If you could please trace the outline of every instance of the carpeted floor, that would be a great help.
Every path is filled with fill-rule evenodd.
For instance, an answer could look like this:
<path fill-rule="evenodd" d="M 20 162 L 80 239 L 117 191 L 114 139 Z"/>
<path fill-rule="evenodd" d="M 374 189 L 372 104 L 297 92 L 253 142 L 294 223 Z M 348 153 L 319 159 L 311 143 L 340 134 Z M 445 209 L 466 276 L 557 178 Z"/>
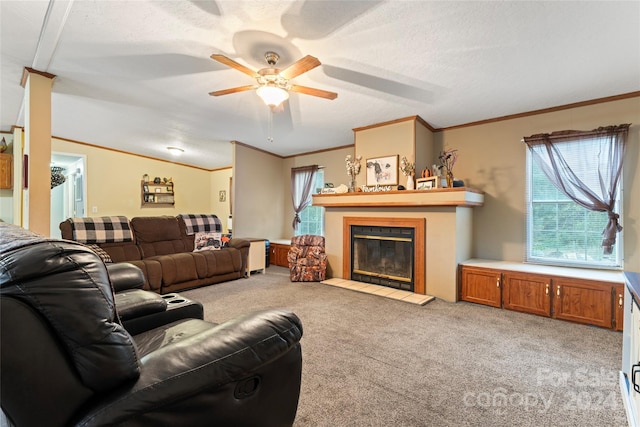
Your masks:
<path fill-rule="evenodd" d="M 185 296 L 203 302 L 207 321 L 221 322 L 250 311 L 271 307 L 290 309 L 302 319 L 303 374 L 296 426 L 627 426 L 617 375 L 621 365 L 622 333 L 468 303 L 449 303 L 438 299 L 422 306 L 318 283 L 290 283 L 287 269 L 271 265 L 264 274 L 255 274 L 248 278 L 183 292 Z"/>

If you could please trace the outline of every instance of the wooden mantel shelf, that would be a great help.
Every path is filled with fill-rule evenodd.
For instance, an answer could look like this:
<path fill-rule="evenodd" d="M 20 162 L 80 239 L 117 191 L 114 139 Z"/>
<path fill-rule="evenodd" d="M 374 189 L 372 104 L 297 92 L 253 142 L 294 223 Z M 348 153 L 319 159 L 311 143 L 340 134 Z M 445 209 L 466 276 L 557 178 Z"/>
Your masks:
<path fill-rule="evenodd" d="M 336 207 L 444 207 L 448 206 L 465 207 L 471 207 L 482 206 L 484 202 L 484 192 L 466 187 L 459 187 L 450 189 L 412 190 L 376 192 L 362 192 L 335 194 L 321 194 L 313 195 L 313 206 Z"/>

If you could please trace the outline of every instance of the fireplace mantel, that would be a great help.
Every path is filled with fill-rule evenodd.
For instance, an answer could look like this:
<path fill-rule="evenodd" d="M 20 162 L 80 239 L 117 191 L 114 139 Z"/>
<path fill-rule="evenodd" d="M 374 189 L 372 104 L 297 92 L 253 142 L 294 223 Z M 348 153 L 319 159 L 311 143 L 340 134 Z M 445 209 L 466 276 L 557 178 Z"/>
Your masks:
<path fill-rule="evenodd" d="M 484 202 L 484 195 L 482 191 L 466 187 L 448 189 L 414 190 L 374 192 L 362 192 L 335 194 L 321 194 L 313 195 L 313 205 L 327 207 L 425 207 L 448 206 L 471 207 L 482 206 Z"/>
<path fill-rule="evenodd" d="M 423 258 L 417 273 L 416 289 L 420 292 L 449 301 L 458 300 L 457 283 L 457 264 L 472 258 L 472 213 L 474 209 L 484 205 L 484 192 L 474 189 L 461 187 L 449 189 L 411 190 L 369 193 L 365 192 L 313 195 L 313 206 L 325 206 L 325 238 L 328 261 L 327 277 L 350 279 L 345 271 L 345 262 L 350 261 L 344 257 L 349 255 L 343 245 L 346 240 L 350 238 L 344 226 L 344 219 L 350 217 L 358 217 L 360 223 L 366 223 L 365 219 L 370 218 L 376 225 L 409 219 L 422 219 L 426 225 L 425 234 L 420 254 Z"/>

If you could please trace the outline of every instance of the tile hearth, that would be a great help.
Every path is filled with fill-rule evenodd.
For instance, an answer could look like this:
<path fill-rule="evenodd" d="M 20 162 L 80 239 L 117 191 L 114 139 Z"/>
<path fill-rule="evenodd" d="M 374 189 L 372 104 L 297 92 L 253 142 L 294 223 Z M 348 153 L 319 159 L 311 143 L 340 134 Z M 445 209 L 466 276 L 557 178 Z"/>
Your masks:
<path fill-rule="evenodd" d="M 360 282 L 339 278 L 332 278 L 320 282 L 320 283 L 366 293 L 407 302 L 419 305 L 424 305 L 436 298 L 429 295 L 422 295 L 407 291 L 395 289 L 393 288 Z"/>

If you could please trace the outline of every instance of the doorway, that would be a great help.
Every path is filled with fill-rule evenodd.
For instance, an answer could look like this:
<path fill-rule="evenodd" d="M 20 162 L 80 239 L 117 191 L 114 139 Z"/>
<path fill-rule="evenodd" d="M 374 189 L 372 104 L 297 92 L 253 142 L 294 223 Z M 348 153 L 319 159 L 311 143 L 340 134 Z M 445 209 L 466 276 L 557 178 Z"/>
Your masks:
<path fill-rule="evenodd" d="M 51 163 L 52 177 L 51 200 L 50 229 L 50 236 L 54 238 L 61 238 L 61 233 L 59 228 L 59 224 L 66 219 L 72 217 L 85 217 L 87 212 L 86 199 L 86 156 L 82 155 L 64 153 L 52 152 Z"/>

